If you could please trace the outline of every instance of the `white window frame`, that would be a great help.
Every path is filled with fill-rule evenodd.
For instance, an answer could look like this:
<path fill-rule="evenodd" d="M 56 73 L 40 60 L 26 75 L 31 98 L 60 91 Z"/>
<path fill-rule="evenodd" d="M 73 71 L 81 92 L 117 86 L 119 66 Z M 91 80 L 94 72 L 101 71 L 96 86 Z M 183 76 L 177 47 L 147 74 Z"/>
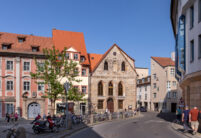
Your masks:
<path fill-rule="evenodd" d="M 30 71 L 30 62 L 28 61 L 24 61 L 23 66 L 23 70 L 26 71 Z M 25 63 L 29 63 L 28 67 L 26 64 L 25 66 Z"/>
<path fill-rule="evenodd" d="M 26 91 L 30 91 L 30 85 L 30 81 L 23 81 L 23 90 Z M 25 87 L 25 83 L 28 83 L 29 85 L 26 85 Z M 27 88 L 28 88 L 28 89 L 27 90 Z"/>
<path fill-rule="evenodd" d="M 83 86 L 81 88 L 82 93 L 85 94 L 87 93 L 87 86 Z M 86 88 L 84 93 L 83 91 L 83 88 L 85 87 Z"/>
<path fill-rule="evenodd" d="M 13 91 L 14 89 L 14 84 L 13 80 L 7 80 L 6 83 L 6 90 L 9 91 Z M 13 82 L 10 84 L 8 84 L 9 82 Z M 9 85 L 9 86 L 8 87 L 8 85 Z M 9 89 L 8 90 L 8 88 L 9 88 Z"/>
<path fill-rule="evenodd" d="M 7 60 L 6 63 L 6 70 L 13 70 L 13 61 L 11 60 Z M 10 64 L 9 65 L 9 63 L 10 63 Z M 11 63 L 12 63 L 12 64 L 11 65 Z"/>
<path fill-rule="evenodd" d="M 7 111 L 9 114 L 14 113 L 14 103 L 5 103 L 5 110 L 7 114 Z M 13 106 L 9 107 L 9 112 L 8 112 L 7 107 L 7 105 L 11 105 Z M 10 110 L 11 108 L 11 112 Z"/>
<path fill-rule="evenodd" d="M 45 84 L 38 82 L 37 89 L 38 91 L 43 92 L 44 92 L 45 88 Z M 40 87 L 43 89 L 39 90 L 39 88 Z"/>

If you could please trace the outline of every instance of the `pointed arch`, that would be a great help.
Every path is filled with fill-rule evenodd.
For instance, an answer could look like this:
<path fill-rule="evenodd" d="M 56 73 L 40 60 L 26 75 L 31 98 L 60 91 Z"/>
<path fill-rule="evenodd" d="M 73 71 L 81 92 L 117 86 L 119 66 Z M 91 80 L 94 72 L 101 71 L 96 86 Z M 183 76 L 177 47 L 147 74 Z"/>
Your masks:
<path fill-rule="evenodd" d="M 108 94 L 109 96 L 113 96 L 113 84 L 111 80 L 108 85 Z"/>
<path fill-rule="evenodd" d="M 123 61 L 121 65 L 121 70 L 124 71 L 125 71 L 125 62 Z"/>
<path fill-rule="evenodd" d="M 101 80 L 98 84 L 98 96 L 103 96 L 103 82 Z"/>
<path fill-rule="evenodd" d="M 108 70 L 108 62 L 106 60 L 104 63 L 104 70 Z"/>
<path fill-rule="evenodd" d="M 118 96 L 123 96 L 123 87 L 122 82 L 119 82 L 118 87 Z"/>

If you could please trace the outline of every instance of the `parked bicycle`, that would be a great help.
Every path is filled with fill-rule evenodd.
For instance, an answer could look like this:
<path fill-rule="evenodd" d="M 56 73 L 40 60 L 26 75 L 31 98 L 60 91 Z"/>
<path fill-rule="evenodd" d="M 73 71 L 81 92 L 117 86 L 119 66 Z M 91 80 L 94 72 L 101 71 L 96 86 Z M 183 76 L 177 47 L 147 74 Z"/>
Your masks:
<path fill-rule="evenodd" d="M 16 128 L 18 125 L 19 124 L 14 124 L 12 127 L 2 131 L 4 132 L 8 132 L 6 136 L 6 138 L 17 138 L 17 133 Z"/>

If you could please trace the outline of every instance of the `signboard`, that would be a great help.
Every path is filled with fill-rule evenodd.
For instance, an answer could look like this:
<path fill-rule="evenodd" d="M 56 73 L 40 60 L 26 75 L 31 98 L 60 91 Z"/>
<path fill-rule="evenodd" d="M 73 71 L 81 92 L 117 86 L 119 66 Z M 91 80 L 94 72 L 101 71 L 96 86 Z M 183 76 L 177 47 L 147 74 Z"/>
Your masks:
<path fill-rule="evenodd" d="M 66 103 L 58 103 L 57 106 L 57 113 L 64 113 L 66 109 Z M 74 112 L 74 103 L 72 102 L 70 103 L 68 103 L 68 111 L 73 112 Z"/>

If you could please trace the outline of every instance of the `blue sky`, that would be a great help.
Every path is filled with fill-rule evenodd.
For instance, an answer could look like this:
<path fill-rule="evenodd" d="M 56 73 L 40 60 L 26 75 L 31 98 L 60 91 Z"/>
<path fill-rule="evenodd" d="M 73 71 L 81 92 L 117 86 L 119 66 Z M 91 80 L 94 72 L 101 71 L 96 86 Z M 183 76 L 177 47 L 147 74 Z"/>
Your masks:
<path fill-rule="evenodd" d="M 170 57 L 170 53 L 174 50 L 175 43 L 170 20 L 170 0 L 0 0 L 0 32 L 7 32 L 25 34 L 32 34 L 40 36 L 52 36 L 51 32 L 53 28 L 64 30 L 79 32 L 83 32 L 85 36 L 85 41 L 88 53 L 98 53 L 102 54 L 110 48 L 115 43 L 119 45 L 125 52 L 136 60 L 136 67 L 150 67 L 150 57 L 155 56 Z"/>

